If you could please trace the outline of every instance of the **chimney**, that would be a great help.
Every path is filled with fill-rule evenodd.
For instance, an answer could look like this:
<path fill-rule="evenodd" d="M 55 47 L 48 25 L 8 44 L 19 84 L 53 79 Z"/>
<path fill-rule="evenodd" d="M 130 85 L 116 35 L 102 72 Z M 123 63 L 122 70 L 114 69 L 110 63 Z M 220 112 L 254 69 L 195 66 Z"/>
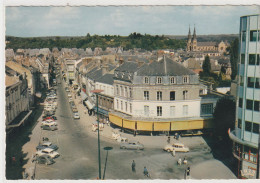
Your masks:
<path fill-rule="evenodd" d="M 106 65 L 102 65 L 101 69 L 102 73 L 102 76 L 106 74 L 108 71 L 108 66 Z"/>

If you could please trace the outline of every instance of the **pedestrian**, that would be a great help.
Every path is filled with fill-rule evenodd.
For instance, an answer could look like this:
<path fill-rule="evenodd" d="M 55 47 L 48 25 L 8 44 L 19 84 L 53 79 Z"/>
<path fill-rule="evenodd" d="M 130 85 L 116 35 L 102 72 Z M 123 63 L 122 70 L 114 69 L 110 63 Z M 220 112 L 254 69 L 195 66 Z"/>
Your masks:
<path fill-rule="evenodd" d="M 179 140 L 179 136 L 181 136 L 177 133 L 176 139 Z"/>
<path fill-rule="evenodd" d="M 168 136 L 167 142 L 170 143 L 170 136 Z"/>
<path fill-rule="evenodd" d="M 109 126 L 109 122 L 108 117 L 106 121 L 107 125 L 108 126 Z"/>
<path fill-rule="evenodd" d="M 133 159 L 132 166 L 132 172 L 136 172 L 135 167 L 136 165 L 134 160 Z"/>
<path fill-rule="evenodd" d="M 182 163 L 182 159 L 180 157 L 179 160 L 177 162 L 178 165 L 181 165 Z"/>
<path fill-rule="evenodd" d="M 191 176 L 190 175 L 190 167 L 188 167 L 187 170 L 187 177 Z"/>
<path fill-rule="evenodd" d="M 175 154 L 175 149 L 173 149 L 172 154 L 173 157 L 175 157 L 176 153 Z"/>
<path fill-rule="evenodd" d="M 149 174 L 147 169 L 145 165 L 144 169 L 144 173 L 143 171 L 145 177 L 146 175 L 148 178 Z"/>

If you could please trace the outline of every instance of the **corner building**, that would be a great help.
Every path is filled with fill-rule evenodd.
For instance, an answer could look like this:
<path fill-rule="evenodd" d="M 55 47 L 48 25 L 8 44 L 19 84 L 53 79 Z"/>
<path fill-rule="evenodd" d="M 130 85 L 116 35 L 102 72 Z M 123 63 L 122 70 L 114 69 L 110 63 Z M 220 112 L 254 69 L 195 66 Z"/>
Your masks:
<path fill-rule="evenodd" d="M 244 16 L 240 18 L 240 60 L 238 70 L 238 78 L 237 101 L 236 120 L 235 129 L 228 133 L 233 142 L 233 154 L 237 161 L 237 176 L 240 178 L 256 178 L 257 164 L 257 157 L 259 134 L 260 112 L 259 113 L 260 92 L 259 83 L 260 75 L 259 70 L 260 38 L 259 40 L 260 32 L 260 15 L 253 15 L 249 16 Z"/>
<path fill-rule="evenodd" d="M 143 131 L 156 132 L 164 131 L 164 132 L 188 130 L 197 130 L 211 128 L 213 127 L 211 118 L 212 118 L 213 109 L 216 105 L 217 97 L 210 97 L 206 95 L 207 91 L 206 85 L 200 84 L 198 75 L 174 61 L 165 57 L 157 61 L 154 61 L 149 64 L 141 62 L 125 62 L 115 69 L 114 74 L 114 89 L 115 93 L 114 98 L 114 110 L 109 113 L 109 120 L 114 124 L 125 129 L 133 130 L 139 132 Z"/>

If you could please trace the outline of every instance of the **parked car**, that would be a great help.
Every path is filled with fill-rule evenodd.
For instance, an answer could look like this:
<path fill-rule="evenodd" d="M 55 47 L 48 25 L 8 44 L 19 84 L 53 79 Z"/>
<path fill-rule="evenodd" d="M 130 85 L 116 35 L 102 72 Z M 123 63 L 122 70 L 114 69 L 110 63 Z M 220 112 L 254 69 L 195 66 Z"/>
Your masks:
<path fill-rule="evenodd" d="M 47 119 L 45 120 L 50 119 L 57 120 L 57 117 L 53 115 L 43 115 L 42 118 L 43 120 Z"/>
<path fill-rule="evenodd" d="M 180 133 L 181 137 L 190 136 L 194 136 L 203 135 L 203 132 L 199 130 L 186 130 L 188 131 L 184 131 Z"/>
<path fill-rule="evenodd" d="M 74 120 L 75 119 L 80 119 L 79 113 L 77 112 L 75 113 L 73 113 Z"/>
<path fill-rule="evenodd" d="M 123 149 L 132 149 L 143 150 L 144 149 L 144 145 L 138 142 L 134 141 L 128 141 L 130 142 L 126 142 L 120 143 L 120 148 Z"/>
<path fill-rule="evenodd" d="M 175 143 L 171 144 L 167 144 L 164 148 L 164 150 L 168 152 L 172 152 L 174 148 L 175 152 L 189 152 L 189 148 L 185 146 L 183 145 L 185 144 L 179 143 Z"/>
<path fill-rule="evenodd" d="M 36 156 L 49 155 L 52 159 L 53 157 L 53 159 L 58 157 L 61 155 L 59 153 L 50 148 L 47 148 L 40 150 L 36 152 Z"/>
<path fill-rule="evenodd" d="M 46 125 L 42 125 L 41 128 L 44 130 L 49 130 L 53 131 L 58 129 L 57 126 L 50 124 L 44 124 Z"/>
<path fill-rule="evenodd" d="M 71 98 L 69 98 L 69 102 L 72 102 L 74 100 Z"/>
<path fill-rule="evenodd" d="M 66 92 L 69 92 L 70 91 L 67 86 L 65 89 Z"/>
<path fill-rule="evenodd" d="M 37 146 L 36 149 L 37 151 L 40 150 L 47 148 L 52 148 L 50 149 L 57 150 L 58 148 L 58 146 L 53 144 L 50 142 L 43 142 L 43 143 Z"/>
<path fill-rule="evenodd" d="M 68 97 L 72 97 L 71 93 L 68 93 Z"/>
<path fill-rule="evenodd" d="M 36 157 L 36 161 L 39 165 L 40 164 L 50 165 L 56 162 L 48 155 L 44 155 L 46 154 L 39 156 Z"/>

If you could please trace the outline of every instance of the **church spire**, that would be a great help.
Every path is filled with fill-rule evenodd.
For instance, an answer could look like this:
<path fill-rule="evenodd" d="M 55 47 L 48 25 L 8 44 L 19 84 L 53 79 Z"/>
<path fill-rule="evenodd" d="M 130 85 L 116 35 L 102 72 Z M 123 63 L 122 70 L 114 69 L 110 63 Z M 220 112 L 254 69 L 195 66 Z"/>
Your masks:
<path fill-rule="evenodd" d="M 193 36 L 193 40 L 196 40 L 196 34 L 195 23 L 194 25 L 194 29 Z"/>
<path fill-rule="evenodd" d="M 192 39 L 191 38 L 190 25 L 189 26 L 188 39 Z"/>

